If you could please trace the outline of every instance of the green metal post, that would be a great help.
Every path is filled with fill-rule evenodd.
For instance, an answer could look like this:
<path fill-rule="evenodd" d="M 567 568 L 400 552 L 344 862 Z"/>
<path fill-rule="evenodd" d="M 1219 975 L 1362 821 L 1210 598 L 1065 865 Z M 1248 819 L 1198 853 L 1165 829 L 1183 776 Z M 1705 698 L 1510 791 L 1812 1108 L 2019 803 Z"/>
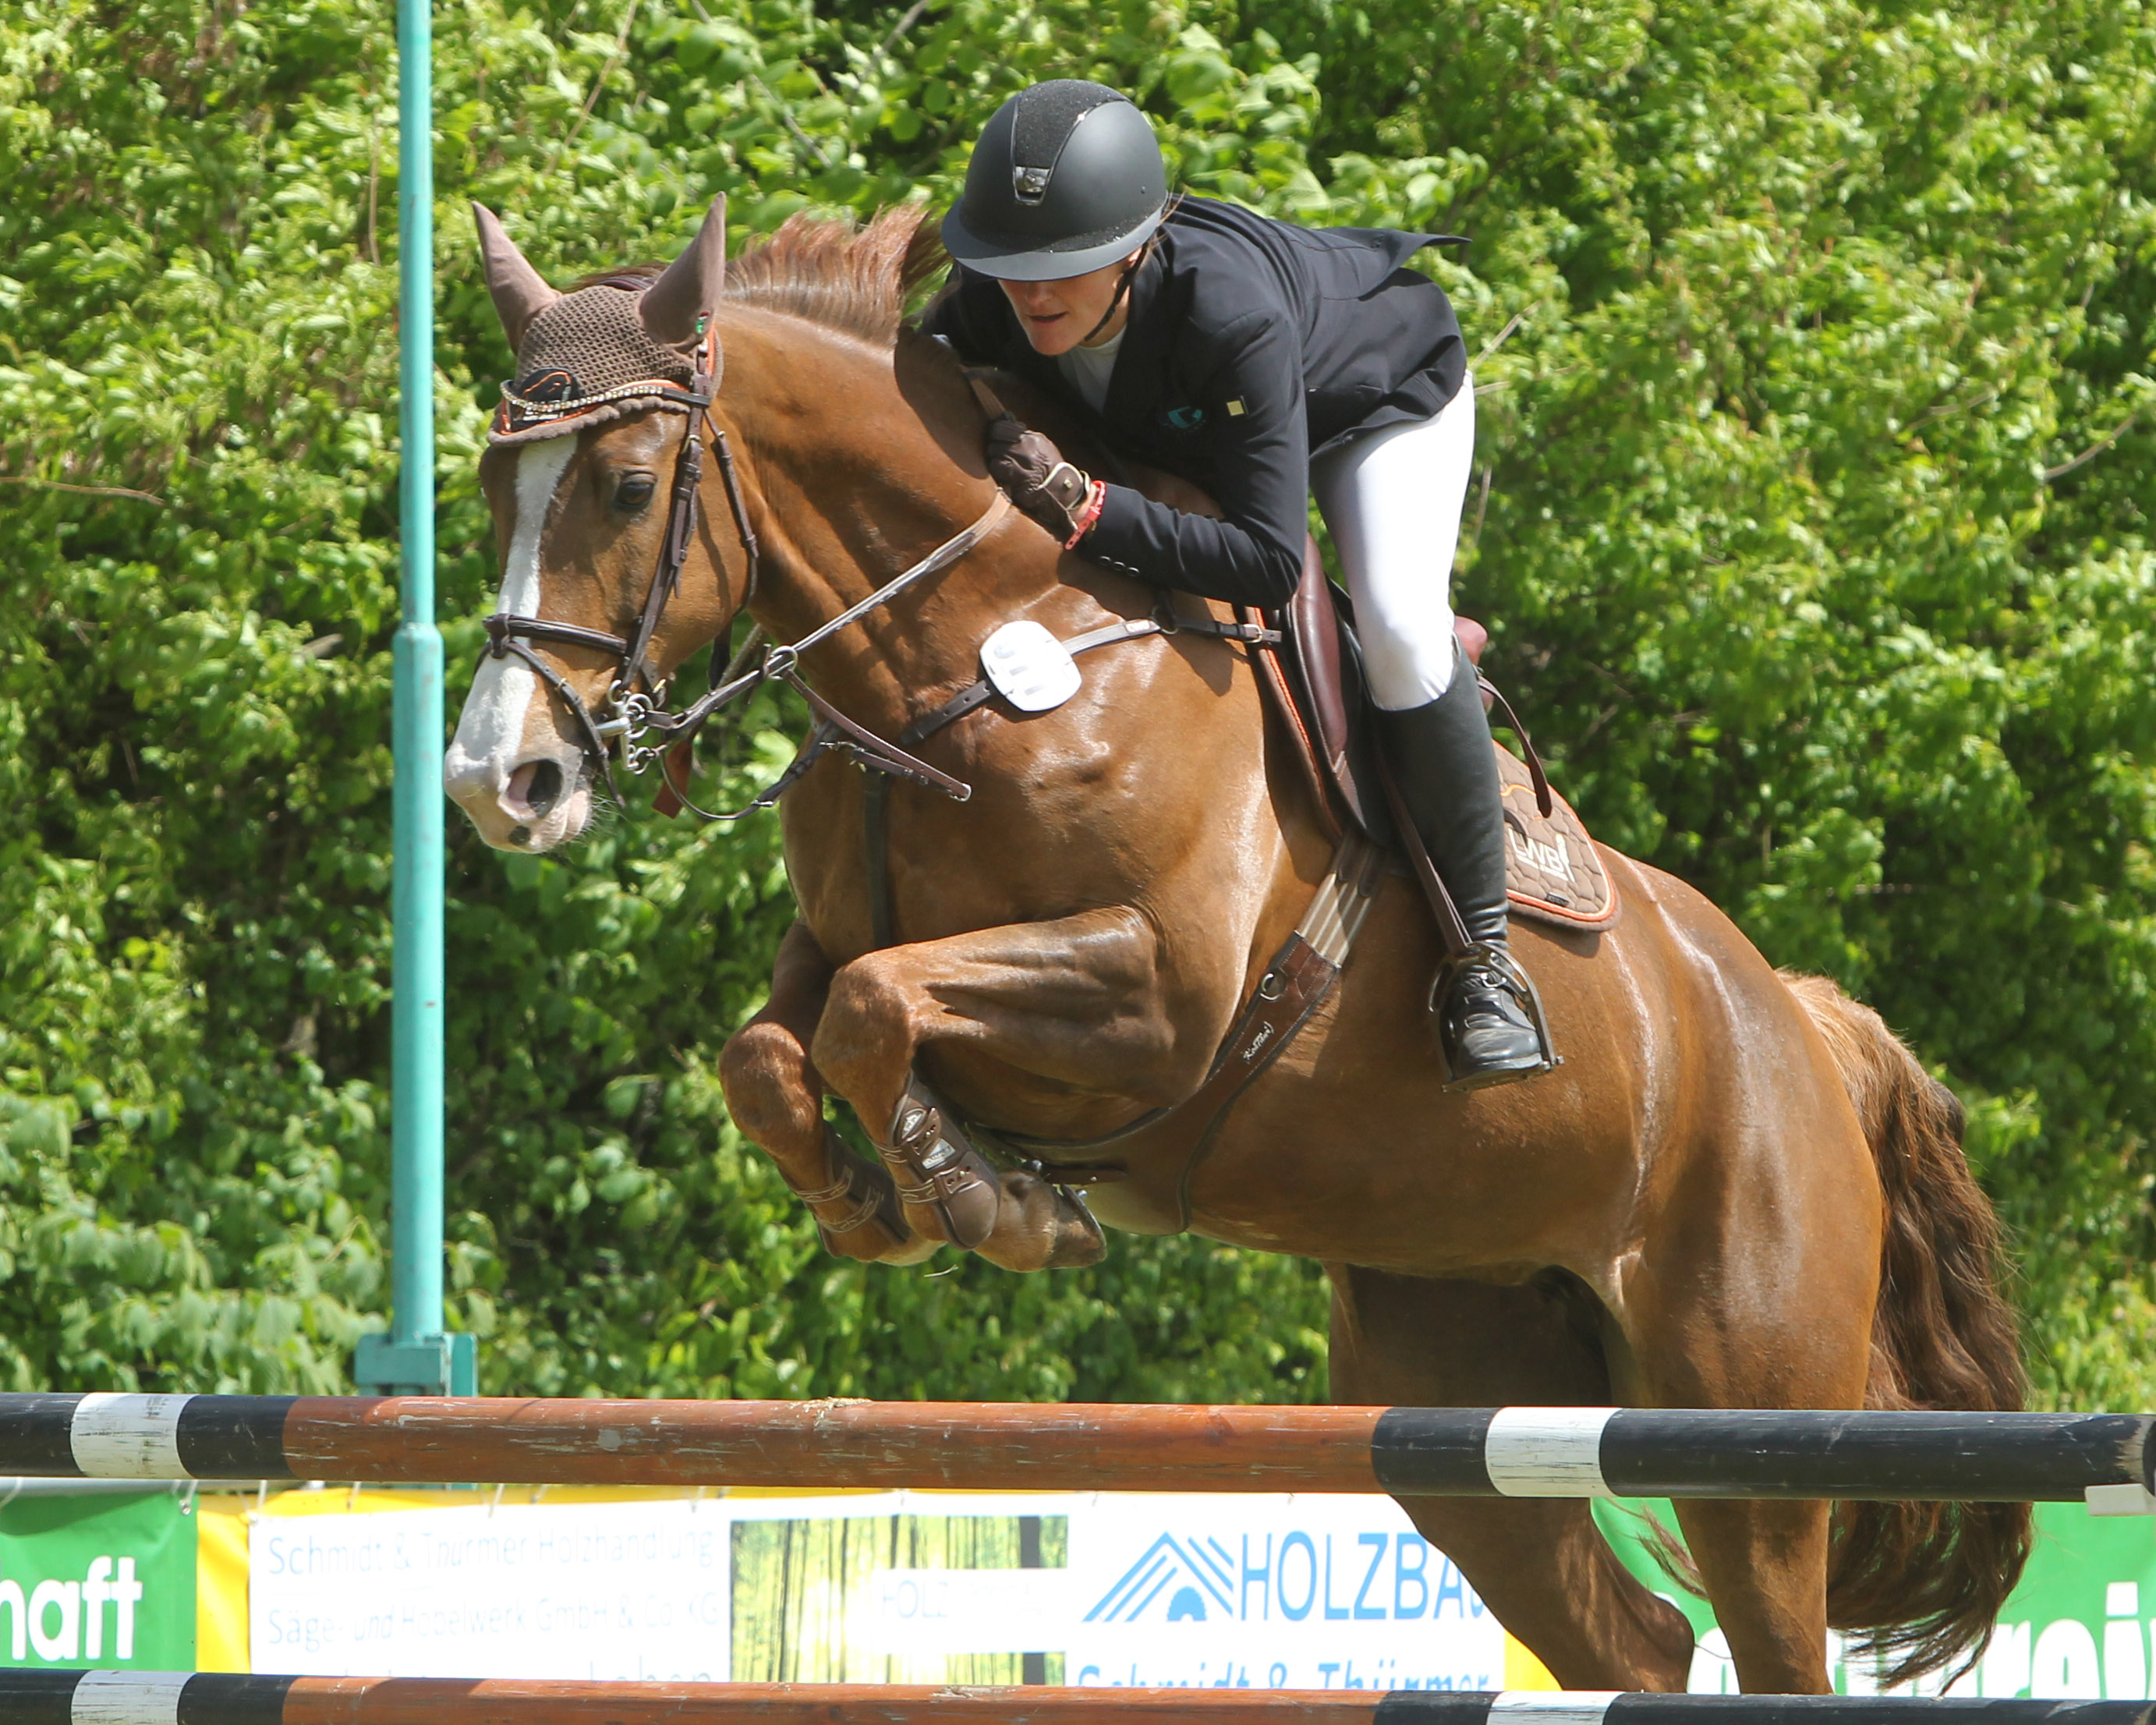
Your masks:
<path fill-rule="evenodd" d="M 444 798 L 441 786 L 444 710 L 442 642 L 434 619 L 431 0 L 398 0 L 402 621 L 393 641 L 393 919 L 392 1118 L 392 1330 L 362 1338 L 354 1375 L 362 1386 L 409 1394 L 474 1393 L 473 1337 L 444 1334 Z"/>

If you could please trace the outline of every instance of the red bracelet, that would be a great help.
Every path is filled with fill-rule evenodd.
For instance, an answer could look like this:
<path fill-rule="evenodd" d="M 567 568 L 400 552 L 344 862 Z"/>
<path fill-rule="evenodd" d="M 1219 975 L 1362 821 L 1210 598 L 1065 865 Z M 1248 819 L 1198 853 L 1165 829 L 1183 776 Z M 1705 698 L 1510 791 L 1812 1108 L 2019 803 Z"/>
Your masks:
<path fill-rule="evenodd" d="M 1076 526 L 1070 538 L 1064 542 L 1063 549 L 1073 550 L 1096 524 L 1102 510 L 1105 496 L 1105 482 L 1095 480 L 1090 482 L 1087 500 L 1084 507 L 1074 518 Z"/>

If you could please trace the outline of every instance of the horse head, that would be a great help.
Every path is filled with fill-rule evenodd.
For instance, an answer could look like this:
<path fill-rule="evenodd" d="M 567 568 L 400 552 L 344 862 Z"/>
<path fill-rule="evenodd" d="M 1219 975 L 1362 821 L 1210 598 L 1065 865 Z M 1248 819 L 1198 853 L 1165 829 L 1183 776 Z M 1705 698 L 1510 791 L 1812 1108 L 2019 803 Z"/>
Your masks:
<path fill-rule="evenodd" d="M 725 199 L 715 199 L 694 242 L 665 269 L 617 271 L 560 292 L 547 285 L 486 208 L 474 207 L 490 293 L 517 362 L 490 434 L 480 474 L 501 550 L 501 583 L 489 641 L 445 759 L 444 787 L 490 845 L 536 853 L 574 839 L 589 825 L 607 746 L 634 698 L 654 699 L 680 660 L 715 637 L 738 608 L 746 568 L 729 572 L 706 540 L 708 569 L 682 580 L 676 559 L 693 551 L 691 521 L 675 504 L 677 485 L 696 486 L 700 347 L 706 372 L 716 369 L 716 309 L 725 276 Z M 658 607 L 648 604 L 656 587 L 675 583 Z"/>

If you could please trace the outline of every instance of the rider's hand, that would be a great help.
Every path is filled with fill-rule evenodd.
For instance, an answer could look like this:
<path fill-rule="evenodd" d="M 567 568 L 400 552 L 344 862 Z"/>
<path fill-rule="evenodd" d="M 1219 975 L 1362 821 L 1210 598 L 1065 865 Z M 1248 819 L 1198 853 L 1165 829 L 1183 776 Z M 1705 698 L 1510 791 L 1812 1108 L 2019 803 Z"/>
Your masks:
<path fill-rule="evenodd" d="M 1098 517 L 1101 489 L 1088 475 L 1067 461 L 1050 439 L 1022 425 L 1008 413 L 990 420 L 986 432 L 985 454 L 988 473 L 1019 509 L 1068 547 L 1075 546 Z"/>

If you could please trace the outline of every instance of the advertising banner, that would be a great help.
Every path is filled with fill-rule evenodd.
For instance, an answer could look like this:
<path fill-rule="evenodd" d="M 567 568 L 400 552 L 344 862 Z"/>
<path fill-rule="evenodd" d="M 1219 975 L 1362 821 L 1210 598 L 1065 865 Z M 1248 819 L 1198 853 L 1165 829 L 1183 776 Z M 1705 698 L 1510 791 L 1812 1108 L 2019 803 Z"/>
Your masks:
<path fill-rule="evenodd" d="M 1443 1553 L 1426 1544 L 1389 1499 L 1328 1496 L 747 1492 L 696 1496 L 627 1491 L 362 1491 L 338 1488 L 192 1497 L 166 1492 L 22 1496 L 0 1505 L 0 1659 L 12 1665 L 368 1674 L 776 1681 L 1471 1689 L 1550 1686 Z M 2147 1699 L 2156 1685 L 2156 1522 L 2041 1505 L 2033 1556 L 1988 1649 L 1953 1689 L 1982 1697 Z M 1594 1512 L 1626 1563 L 1694 1624 L 1693 1689 L 1731 1693 L 1738 1685 L 1727 1642 L 1704 1604 L 1670 1578 L 1650 1555 L 1651 1518 L 1678 1527 L 1669 1505 L 1603 1503 Z M 1861 1694 L 1880 1686 L 1879 1670 L 1837 1637 L 1831 1648 L 1836 1689 Z"/>
<path fill-rule="evenodd" d="M 2024 1579 L 2011 1599 L 1977 1673 L 1980 1695 L 2020 1694 L 2082 1699 L 2150 1697 L 2156 1634 L 2156 1522 L 2143 1517 L 2098 1518 L 2082 1514 L 2054 1512 L 2040 1516 L 2037 1542 Z"/>
<path fill-rule="evenodd" d="M 1116 1686 L 1485 1690 L 1506 1688 L 1506 1634 L 1449 1558 L 1427 1543 L 1390 1498 L 1328 1496 L 1128 1495 L 1092 1498 L 1071 1521 L 1074 1619 L 1066 1625 L 1066 1667 L 1074 1683 Z"/>
<path fill-rule="evenodd" d="M 2156 1522 L 2147 1517 L 2095 1517 L 2076 1504 L 2037 1505 L 2035 1543 L 2027 1568 L 1999 1618 L 1990 1645 L 1970 1671 L 1922 1680 L 1907 1692 L 2075 1699 L 2149 1699 L 2156 1651 Z M 1651 1588 L 1685 1609 L 1698 1638 L 1689 1686 L 1694 1692 L 1738 1692 L 1738 1686 L 1727 1640 L 1702 1600 L 1676 1588 L 1646 1548 L 1653 1525 L 1677 1526 L 1668 1502 L 1596 1504 L 1597 1518 L 1625 1562 Z M 1876 1666 L 1830 1634 L 1835 1689 L 1843 1693 L 1884 1693 Z"/>
<path fill-rule="evenodd" d="M 192 1520 L 175 1496 L 161 1491 L 141 1495 L 23 1496 L 0 1507 L 0 1663 L 13 1666 L 192 1669 L 195 1654 L 196 1545 Z"/>
<path fill-rule="evenodd" d="M 485 1504 L 369 1514 L 259 1516 L 249 1531 L 249 1628 L 254 1670 L 296 1674 L 724 1681 L 729 1676 L 731 1578 L 727 1516 L 719 1505 L 680 1500 L 588 1505 Z"/>
<path fill-rule="evenodd" d="M 737 1681 L 999 1684 L 1066 1681 L 1063 1647 L 1074 1617 L 1068 1531 L 1091 1500 L 1067 1495 L 896 1492 L 827 1497 L 778 1494 L 727 1499 L 733 1524 L 733 1671 Z"/>

